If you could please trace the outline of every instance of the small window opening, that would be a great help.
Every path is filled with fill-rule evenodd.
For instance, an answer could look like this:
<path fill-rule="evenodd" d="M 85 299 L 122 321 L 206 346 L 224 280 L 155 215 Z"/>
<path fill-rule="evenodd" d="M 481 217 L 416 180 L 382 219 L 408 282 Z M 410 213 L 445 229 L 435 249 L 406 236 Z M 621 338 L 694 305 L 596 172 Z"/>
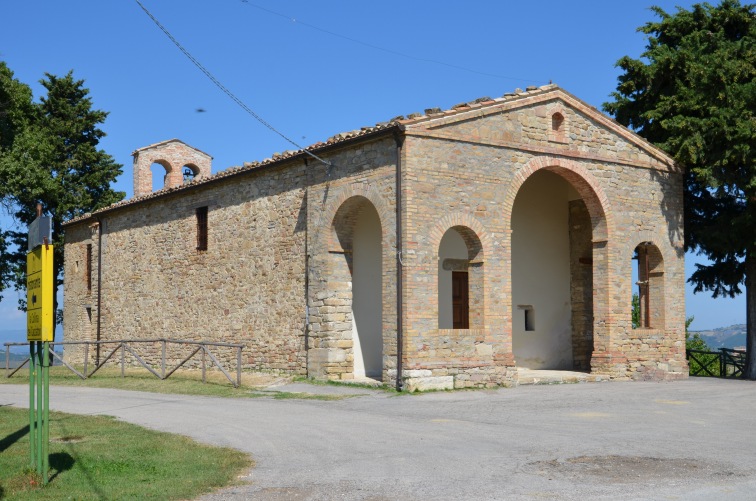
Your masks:
<path fill-rule="evenodd" d="M 208 248 L 208 206 L 196 208 L 197 234 L 197 251 L 206 251 Z"/>
<path fill-rule="evenodd" d="M 518 308 L 523 311 L 524 327 L 525 331 L 535 331 L 535 318 L 534 309 L 532 305 L 519 305 Z"/>
<path fill-rule="evenodd" d="M 632 312 L 631 316 L 633 328 L 652 329 L 662 329 L 664 324 L 664 282 L 663 259 L 657 247 L 651 242 L 643 242 L 635 248 L 633 258 L 636 262 L 633 272 L 633 278 L 637 287 L 637 292 L 634 291 L 632 299 Z"/>
<path fill-rule="evenodd" d="M 86 251 L 85 272 L 87 284 L 87 291 L 91 294 L 92 288 L 92 251 L 93 247 L 92 244 L 86 244 Z"/>

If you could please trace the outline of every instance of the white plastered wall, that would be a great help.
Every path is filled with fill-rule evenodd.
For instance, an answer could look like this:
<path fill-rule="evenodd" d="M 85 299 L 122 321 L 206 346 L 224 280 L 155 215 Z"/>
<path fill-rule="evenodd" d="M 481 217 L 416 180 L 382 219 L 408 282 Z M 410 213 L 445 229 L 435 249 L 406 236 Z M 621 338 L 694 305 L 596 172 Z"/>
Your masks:
<path fill-rule="evenodd" d="M 443 270 L 443 263 L 444 259 L 468 259 L 468 251 L 467 246 L 464 240 L 456 230 L 450 229 L 444 235 L 439 245 L 438 276 L 438 287 L 439 329 L 453 329 L 452 288 L 452 270 Z"/>
<path fill-rule="evenodd" d="M 381 377 L 383 361 L 382 352 L 383 345 L 382 334 L 382 289 L 381 230 L 379 217 L 373 206 L 365 205 L 356 222 L 353 239 L 353 278 L 352 289 L 353 299 L 352 306 L 354 369 L 354 377 Z"/>
<path fill-rule="evenodd" d="M 533 369 L 572 369 L 573 364 L 571 328 L 570 263 L 570 252 L 568 226 L 568 201 L 579 197 L 570 184 L 557 175 L 546 171 L 541 171 L 534 174 L 523 184 L 516 197 L 512 215 L 512 251 L 513 319 L 513 353 L 518 366 Z M 532 307 L 534 330 L 525 331 L 525 315 L 523 307 Z"/>

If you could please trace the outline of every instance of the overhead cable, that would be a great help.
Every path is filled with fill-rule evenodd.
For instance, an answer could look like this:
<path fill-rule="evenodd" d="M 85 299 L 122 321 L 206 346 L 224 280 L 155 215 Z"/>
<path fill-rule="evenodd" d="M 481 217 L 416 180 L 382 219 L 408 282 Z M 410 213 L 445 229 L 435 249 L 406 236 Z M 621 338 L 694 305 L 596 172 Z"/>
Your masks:
<path fill-rule="evenodd" d="M 374 49 L 409 59 L 443 66 L 480 75 L 496 78 L 524 82 L 534 83 L 540 81 L 537 79 L 529 79 L 502 75 L 493 73 L 485 72 L 462 66 L 438 60 L 420 57 L 383 47 L 331 31 L 284 14 L 250 2 L 247 0 L 241 0 L 241 2 L 250 6 L 271 14 L 288 20 L 292 22 L 326 34 Z"/>
<path fill-rule="evenodd" d="M 152 14 L 139 0 L 134 0 L 146 14 L 186 57 L 203 73 L 223 92 L 245 111 L 263 125 L 278 135 L 285 140 L 313 158 L 329 166 L 331 163 L 323 159 L 301 146 L 278 130 L 272 125 L 256 113 L 227 88 L 207 69 L 186 49 L 174 38 L 171 34 Z"/>

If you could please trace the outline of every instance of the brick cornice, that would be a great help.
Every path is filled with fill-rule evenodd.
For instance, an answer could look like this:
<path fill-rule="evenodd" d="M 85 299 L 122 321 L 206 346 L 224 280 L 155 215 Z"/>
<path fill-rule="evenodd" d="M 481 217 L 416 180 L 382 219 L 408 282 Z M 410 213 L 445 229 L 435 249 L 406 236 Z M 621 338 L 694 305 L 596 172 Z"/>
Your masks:
<path fill-rule="evenodd" d="M 409 136 L 481 145 L 516 150 L 539 155 L 549 155 L 581 160 L 586 160 L 609 164 L 622 165 L 666 172 L 677 172 L 676 167 L 669 165 L 660 165 L 638 160 L 634 161 L 619 159 L 615 157 L 599 155 L 557 147 L 526 145 L 519 142 L 476 137 L 467 137 L 454 133 L 439 131 L 419 130 L 415 129 L 404 132 Z"/>

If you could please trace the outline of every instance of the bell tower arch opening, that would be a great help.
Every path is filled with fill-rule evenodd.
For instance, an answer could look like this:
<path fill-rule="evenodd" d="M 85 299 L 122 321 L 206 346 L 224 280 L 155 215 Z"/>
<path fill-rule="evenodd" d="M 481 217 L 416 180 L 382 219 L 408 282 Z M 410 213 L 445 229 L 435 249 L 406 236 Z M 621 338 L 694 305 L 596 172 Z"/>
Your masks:
<path fill-rule="evenodd" d="M 135 150 L 132 154 L 134 161 L 134 197 L 144 196 L 163 188 L 173 188 L 182 186 L 186 182 L 211 176 L 211 156 L 177 139 L 171 139 Z"/>

